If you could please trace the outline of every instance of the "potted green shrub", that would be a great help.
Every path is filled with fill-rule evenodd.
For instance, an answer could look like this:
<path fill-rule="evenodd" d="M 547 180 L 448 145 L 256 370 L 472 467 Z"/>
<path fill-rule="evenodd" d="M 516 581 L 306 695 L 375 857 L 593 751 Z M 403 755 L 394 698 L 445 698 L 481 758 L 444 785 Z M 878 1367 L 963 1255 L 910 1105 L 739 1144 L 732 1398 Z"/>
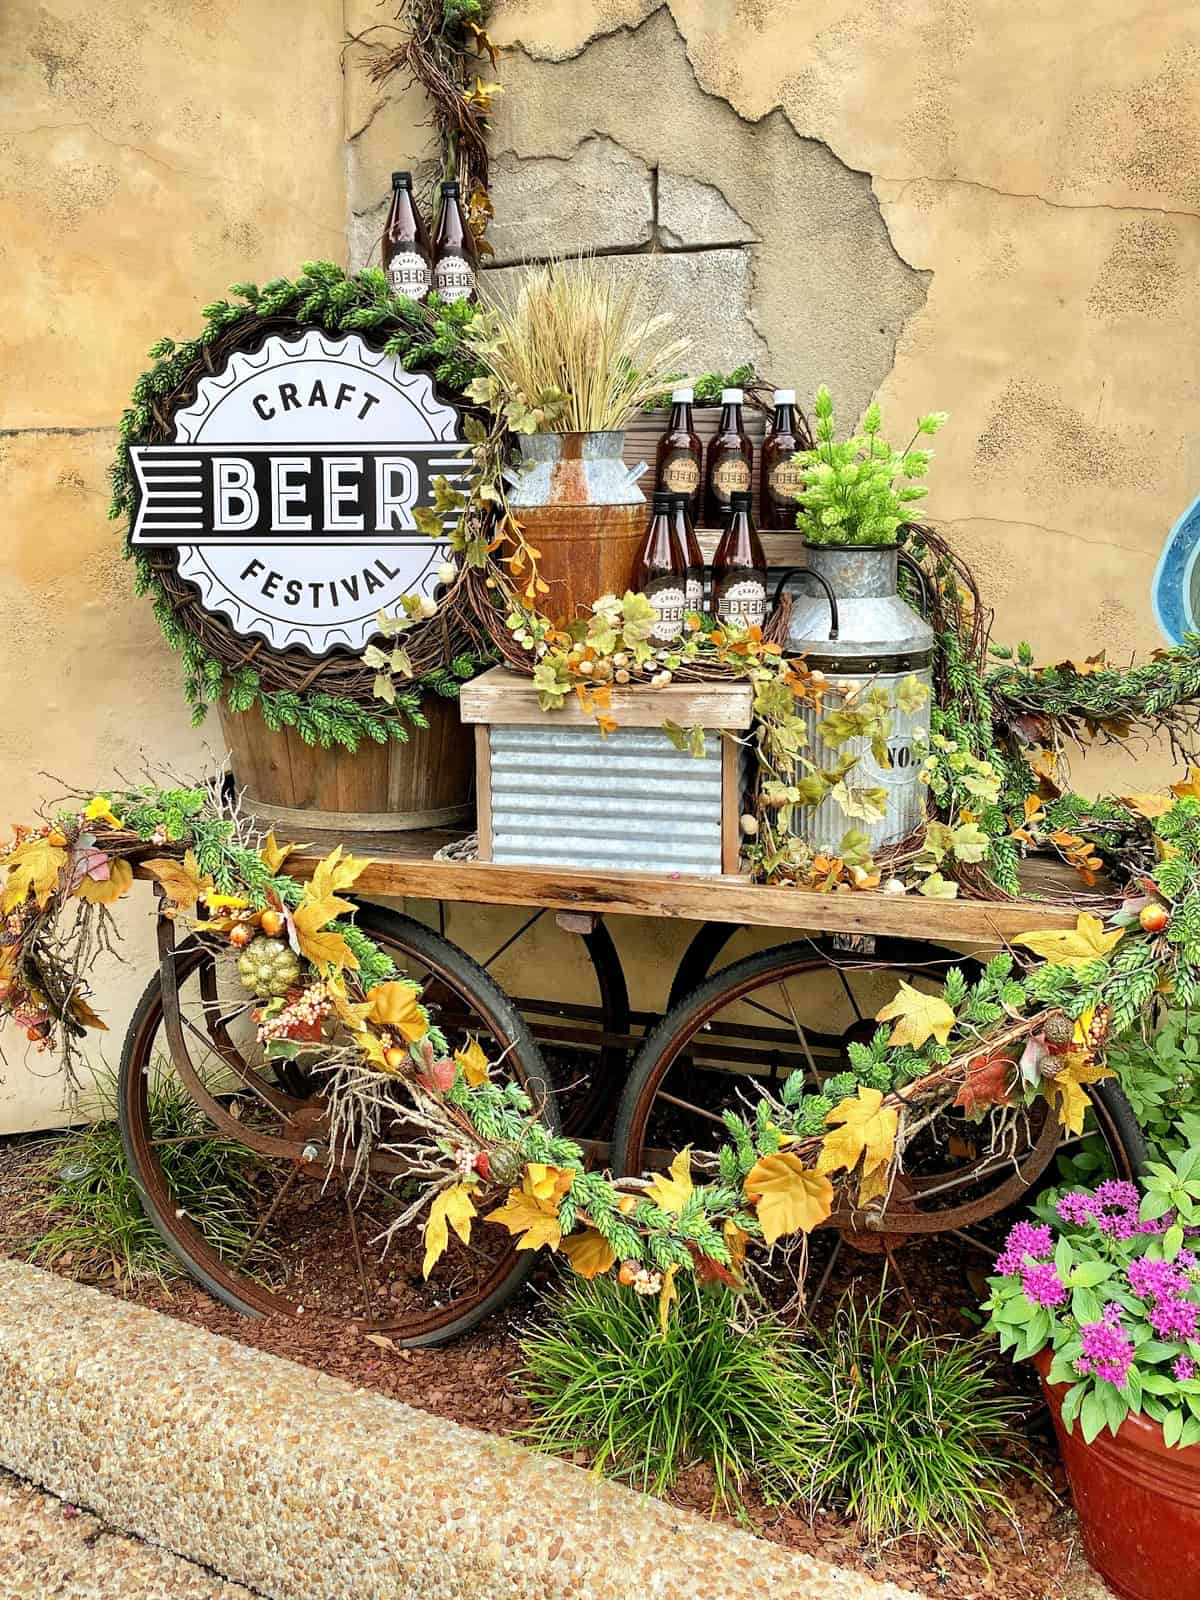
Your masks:
<path fill-rule="evenodd" d="M 1150 1166 L 1142 1187 L 1118 1179 L 1051 1197 L 1042 1205 L 1040 1221 L 1015 1224 L 998 1259 L 985 1309 L 1004 1350 L 1034 1362 L 1050 1407 L 1090 1561 L 1118 1593 L 1133 1600 L 1200 1594 L 1200 1255 L 1186 1246 L 1200 1225 L 1200 1151 L 1189 1150 Z"/>

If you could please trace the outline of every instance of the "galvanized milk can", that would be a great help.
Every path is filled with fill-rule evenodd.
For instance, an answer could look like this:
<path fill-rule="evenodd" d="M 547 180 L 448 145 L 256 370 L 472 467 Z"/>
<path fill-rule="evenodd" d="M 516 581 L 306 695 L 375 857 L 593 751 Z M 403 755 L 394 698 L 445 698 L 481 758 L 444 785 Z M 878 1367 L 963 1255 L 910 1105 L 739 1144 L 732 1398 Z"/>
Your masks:
<path fill-rule="evenodd" d="M 900 841 L 922 821 L 925 797 L 913 744 L 928 741 L 935 633 L 898 593 L 898 568 L 902 561 L 925 589 L 925 576 L 914 561 L 894 546 L 807 546 L 805 567 L 786 571 L 777 587 L 776 600 L 786 586 L 792 602 L 787 643 L 788 653 L 803 654 L 810 668 L 820 670 L 836 685 L 857 686 L 860 694 L 879 685 L 894 702 L 887 745 L 891 765 L 884 767 L 875 759 L 869 738 L 853 738 L 836 751 L 825 748 L 817 728 L 825 713 L 843 704 L 841 696 L 830 696 L 823 711 L 804 710 L 809 740 L 805 755 L 814 766 L 830 768 L 841 758 L 854 752 L 859 759 L 845 780 L 850 790 L 879 787 L 887 791 L 886 815 L 874 822 L 848 816 L 833 796 L 796 813 L 800 833 L 814 850 L 833 854 L 849 828 L 865 831 L 874 852 Z M 896 687 L 911 675 L 928 691 L 918 709 L 907 712 L 895 704 Z M 807 775 L 812 768 L 797 766 L 797 779 Z"/>

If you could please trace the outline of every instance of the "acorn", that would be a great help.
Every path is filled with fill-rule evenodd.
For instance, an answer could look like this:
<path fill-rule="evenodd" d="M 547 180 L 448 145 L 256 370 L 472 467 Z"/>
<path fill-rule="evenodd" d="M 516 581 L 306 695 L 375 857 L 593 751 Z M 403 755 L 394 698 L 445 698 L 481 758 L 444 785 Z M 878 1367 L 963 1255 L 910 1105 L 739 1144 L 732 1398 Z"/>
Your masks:
<path fill-rule="evenodd" d="M 260 924 L 263 934 L 273 938 L 281 935 L 286 927 L 286 919 L 282 912 L 270 908 L 261 914 Z"/>
<path fill-rule="evenodd" d="M 632 1195 L 627 1195 L 622 1197 L 618 1203 L 618 1208 L 621 1213 L 627 1215 L 634 1211 L 638 1203 L 637 1197 Z"/>
<path fill-rule="evenodd" d="M 1139 913 L 1139 922 L 1142 930 L 1150 934 L 1158 934 L 1166 928 L 1170 920 L 1168 909 L 1163 903 L 1155 901 L 1143 906 Z"/>
<path fill-rule="evenodd" d="M 243 949 L 248 946 L 253 936 L 253 931 L 249 925 L 244 923 L 239 923 L 229 930 L 228 936 L 230 944 L 239 949 Z"/>
<path fill-rule="evenodd" d="M 490 1180 L 492 1176 L 489 1154 L 487 1150 L 480 1150 L 475 1154 L 473 1165 L 475 1172 L 486 1181 Z"/>

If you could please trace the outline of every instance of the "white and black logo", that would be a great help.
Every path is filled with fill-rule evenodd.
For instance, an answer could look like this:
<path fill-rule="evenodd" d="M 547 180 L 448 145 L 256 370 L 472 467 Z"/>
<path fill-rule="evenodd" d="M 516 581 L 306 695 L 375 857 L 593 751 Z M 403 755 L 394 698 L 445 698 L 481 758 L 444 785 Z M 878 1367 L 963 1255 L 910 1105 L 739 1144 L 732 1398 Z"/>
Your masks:
<path fill-rule="evenodd" d="M 318 657 L 337 647 L 358 651 L 376 631 L 376 612 L 395 608 L 403 594 L 432 595 L 447 547 L 417 531 L 413 510 L 433 505 L 433 479 L 461 480 L 465 462 L 457 410 L 437 399 L 428 375 L 406 372 L 394 358 L 371 349 L 356 335 L 332 336 L 312 329 L 293 340 L 272 337 L 256 352 L 235 351 L 223 372 L 201 379 L 194 402 L 176 413 L 174 442 L 131 447 L 137 496 L 131 536 L 133 546 L 176 546 L 180 575 L 196 585 L 206 608 L 226 615 L 238 633 L 261 636 L 277 649 L 301 647 Z"/>

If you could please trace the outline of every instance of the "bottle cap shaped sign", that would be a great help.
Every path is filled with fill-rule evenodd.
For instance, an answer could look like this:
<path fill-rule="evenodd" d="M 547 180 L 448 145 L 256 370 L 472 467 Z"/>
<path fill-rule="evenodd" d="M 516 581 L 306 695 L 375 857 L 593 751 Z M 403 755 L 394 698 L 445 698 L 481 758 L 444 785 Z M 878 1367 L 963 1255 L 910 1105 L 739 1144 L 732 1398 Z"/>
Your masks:
<path fill-rule="evenodd" d="M 179 575 L 197 587 L 204 608 L 224 615 L 239 635 L 261 637 L 277 650 L 301 648 L 318 658 L 337 648 L 358 652 L 377 631 L 376 612 L 396 609 L 404 594 L 433 595 L 448 546 L 418 531 L 412 511 L 433 504 L 435 477 L 459 483 L 467 467 L 458 411 L 437 398 L 427 374 L 406 371 L 395 358 L 368 347 L 360 337 L 309 329 L 296 338 L 271 337 L 256 351 L 235 351 L 222 371 L 199 380 L 194 401 L 174 414 L 174 442 L 131 447 L 137 501 L 130 535 L 133 546 L 176 546 Z"/>

